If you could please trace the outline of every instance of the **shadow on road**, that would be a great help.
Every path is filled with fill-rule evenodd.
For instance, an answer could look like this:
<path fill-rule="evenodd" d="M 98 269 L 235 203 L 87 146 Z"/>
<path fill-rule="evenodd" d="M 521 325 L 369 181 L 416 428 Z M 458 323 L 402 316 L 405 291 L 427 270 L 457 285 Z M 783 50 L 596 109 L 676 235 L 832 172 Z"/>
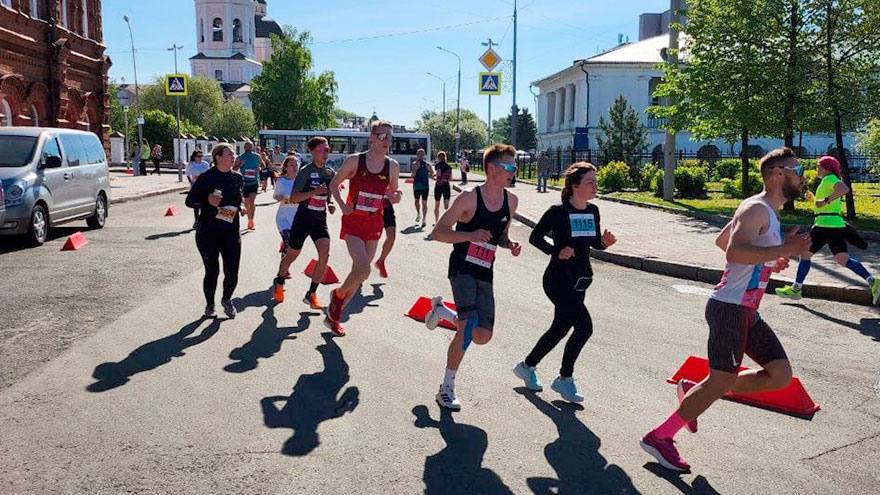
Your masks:
<path fill-rule="evenodd" d="M 423 227 L 412 225 L 414 226 L 409 226 L 400 231 L 401 234 L 408 235 L 418 233 L 426 232 L 426 228 L 421 228 Z"/>
<path fill-rule="evenodd" d="M 158 234 L 153 234 L 145 237 L 145 240 L 157 240 L 167 238 L 173 238 L 188 234 L 196 230 L 191 228 L 190 229 L 179 231 L 169 232 Z"/>
<path fill-rule="evenodd" d="M 343 416 L 347 412 L 353 412 L 359 403 L 359 391 L 357 387 L 349 387 L 337 398 L 339 393 L 350 379 L 349 368 L 338 346 L 330 333 L 322 333 L 325 343 L 316 347 L 323 359 L 324 369 L 317 373 L 301 375 L 294 386 L 290 397 L 272 396 L 262 398 L 261 403 L 265 425 L 269 428 L 293 428 L 293 435 L 284 443 L 281 453 L 291 456 L 303 456 L 309 454 L 320 444 L 318 428 L 322 422 Z M 278 407 L 278 403 L 283 403 L 282 408 Z"/>
<path fill-rule="evenodd" d="M 92 230 L 99 230 L 88 228 L 85 224 L 81 227 L 69 226 L 62 226 L 50 228 L 45 244 L 42 246 L 34 247 L 28 244 L 24 236 L 18 236 L 0 237 L 0 254 L 10 253 L 27 249 L 45 249 L 53 251 L 57 251 L 61 247 L 54 245 L 46 245 L 52 241 L 66 237 L 81 231 L 86 233 Z"/>
<path fill-rule="evenodd" d="M 97 365 L 92 375 L 97 381 L 85 387 L 90 392 L 103 392 L 126 384 L 133 375 L 154 369 L 170 362 L 173 358 L 185 355 L 184 350 L 207 341 L 219 330 L 221 320 L 208 320 L 204 318 L 200 319 L 188 324 L 173 334 L 143 345 L 132 351 L 126 358 L 119 362 L 107 362 Z M 197 335 L 192 335 L 206 320 L 211 322 Z"/>
<path fill-rule="evenodd" d="M 696 476 L 690 486 L 682 479 L 680 474 L 673 472 L 654 462 L 645 463 L 643 467 L 657 476 L 666 480 L 684 495 L 720 495 L 720 493 L 711 486 L 706 478 L 701 475 Z"/>
<path fill-rule="evenodd" d="M 527 479 L 527 483 L 534 494 L 583 494 L 587 493 L 602 494 L 636 494 L 640 493 L 634 486 L 631 479 L 619 466 L 609 463 L 599 452 L 601 441 L 577 416 L 577 411 L 584 410 L 582 406 L 558 400 L 549 403 L 535 393 L 523 387 L 519 387 L 514 390 L 522 395 L 540 411 L 553 421 L 557 429 L 559 438 L 544 447 L 545 458 L 556 472 L 558 479 L 534 477 Z"/>
<path fill-rule="evenodd" d="M 377 283 L 373 284 L 370 284 L 372 288 L 372 294 L 365 297 L 360 288 L 355 294 L 346 306 L 345 309 L 345 314 L 342 318 L 341 322 L 347 322 L 351 315 L 362 313 L 366 307 L 378 307 L 378 305 L 372 303 L 384 297 L 384 293 L 382 287 L 386 284 L 382 283 Z"/>
<path fill-rule="evenodd" d="M 441 408 L 439 421 L 433 419 L 427 407 L 419 404 L 412 409 L 415 419 L 414 425 L 418 428 L 437 428 L 447 446 L 438 453 L 426 457 L 423 478 L 425 485 L 425 494 L 509 494 L 513 493 L 495 472 L 482 466 L 483 459 L 488 446 L 488 437 L 486 431 L 474 426 L 456 422 L 448 409 Z"/>
<path fill-rule="evenodd" d="M 832 323 L 858 331 L 863 334 L 870 337 L 875 341 L 880 342 L 880 318 L 862 318 L 859 323 L 852 322 L 834 317 L 800 303 L 781 303 L 785 306 L 795 307 L 801 309 Z"/>
<path fill-rule="evenodd" d="M 309 317 L 315 313 L 301 312 L 295 327 L 278 327 L 278 321 L 274 314 L 274 306 L 268 306 L 262 315 L 263 320 L 251 335 L 251 339 L 240 347 L 233 349 L 228 357 L 236 362 L 226 365 L 223 369 L 228 372 L 235 373 L 243 373 L 257 368 L 259 359 L 267 359 L 275 355 L 280 350 L 284 340 L 296 340 L 295 334 L 305 331 L 310 325 Z"/>

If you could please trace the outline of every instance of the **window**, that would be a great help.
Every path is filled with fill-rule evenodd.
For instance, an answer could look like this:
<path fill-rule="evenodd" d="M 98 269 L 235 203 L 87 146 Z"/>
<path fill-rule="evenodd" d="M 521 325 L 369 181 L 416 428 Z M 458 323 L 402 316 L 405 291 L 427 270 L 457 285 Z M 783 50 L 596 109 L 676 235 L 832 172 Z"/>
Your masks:
<path fill-rule="evenodd" d="M 241 43 L 243 41 L 242 34 L 242 25 L 240 19 L 234 19 L 233 24 L 233 42 Z"/>
<path fill-rule="evenodd" d="M 328 138 L 330 149 L 331 147 L 331 153 L 349 153 L 350 139 L 349 137 L 331 137 Z"/>
<path fill-rule="evenodd" d="M 95 164 L 102 163 L 105 159 L 105 155 L 103 147 L 97 137 L 93 135 L 87 136 L 80 136 L 87 154 L 89 164 Z"/>
<path fill-rule="evenodd" d="M 42 152 L 41 157 L 41 162 L 45 163 L 46 159 L 50 156 L 62 157 L 56 138 L 52 137 L 45 141 Z"/>
<path fill-rule="evenodd" d="M 0 4 L 9 8 L 12 8 L 11 1 L 12 0 L 0 0 Z"/>
<path fill-rule="evenodd" d="M 219 18 L 214 18 L 213 23 L 212 31 L 213 35 L 213 42 L 223 42 L 223 23 L 222 19 L 218 17 Z"/>
<path fill-rule="evenodd" d="M 570 89 L 571 95 L 569 99 L 569 106 L 570 104 L 569 113 L 569 120 L 573 122 L 575 121 L 576 105 L 576 87 L 571 85 Z"/>
<path fill-rule="evenodd" d="M 224 80 L 223 79 L 223 71 L 219 69 L 214 70 L 214 74 L 215 80 L 220 81 Z"/>
<path fill-rule="evenodd" d="M 28 136 L 6 136 L 0 136 L 0 168 L 5 167 L 19 167 L 30 163 L 32 157 L 37 143 L 37 138 Z"/>
<path fill-rule="evenodd" d="M 204 34 L 204 19 L 200 19 L 199 22 L 199 32 L 200 42 L 204 42 L 205 41 Z"/>
<path fill-rule="evenodd" d="M 42 14 L 40 11 L 39 4 L 38 0 L 30 0 L 30 9 L 29 13 L 32 18 L 37 19 L 42 19 Z"/>
<path fill-rule="evenodd" d="M 0 99 L 0 127 L 13 125 L 12 118 L 12 112 L 10 107 L 8 103 L 5 99 Z"/>
<path fill-rule="evenodd" d="M 352 137 L 352 153 L 361 152 L 366 152 L 369 148 L 369 137 Z"/>
<path fill-rule="evenodd" d="M 654 96 L 657 88 L 660 84 L 662 82 L 662 78 L 658 77 L 652 77 L 649 82 L 649 97 L 652 105 L 657 106 L 661 105 L 661 98 Z"/>
<path fill-rule="evenodd" d="M 61 25 L 66 28 L 68 27 L 68 9 L 67 0 L 61 0 Z"/>
<path fill-rule="evenodd" d="M 427 150 L 427 138 L 416 138 L 394 137 L 392 142 L 391 153 L 396 154 L 415 155 L 417 150 L 421 148 Z"/>
<path fill-rule="evenodd" d="M 87 38 L 90 38 L 88 19 L 89 14 L 88 11 L 88 4 L 89 0 L 81 0 L 82 4 L 82 35 Z"/>
<path fill-rule="evenodd" d="M 67 163 L 69 167 L 73 167 L 88 164 L 88 154 L 79 135 L 75 134 L 61 134 L 60 138 L 62 146 L 67 156 Z"/>

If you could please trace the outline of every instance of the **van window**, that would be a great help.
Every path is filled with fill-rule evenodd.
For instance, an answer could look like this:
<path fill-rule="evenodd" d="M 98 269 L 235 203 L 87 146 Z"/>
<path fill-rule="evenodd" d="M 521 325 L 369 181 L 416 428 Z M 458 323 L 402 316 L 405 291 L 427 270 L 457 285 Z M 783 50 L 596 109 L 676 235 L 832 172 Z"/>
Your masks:
<path fill-rule="evenodd" d="M 30 162 L 36 147 L 37 138 L 28 136 L 22 136 L 2 135 L 0 138 L 0 167 L 20 167 L 26 165 Z"/>
<path fill-rule="evenodd" d="M 82 165 L 88 164 L 88 154 L 79 135 L 75 134 L 61 134 L 60 138 L 62 146 L 67 156 L 67 164 L 72 167 Z"/>
<path fill-rule="evenodd" d="M 41 162 L 44 163 L 49 156 L 62 157 L 58 144 L 57 139 L 53 136 L 46 140 L 43 146 L 41 157 Z"/>
<path fill-rule="evenodd" d="M 83 143 L 88 155 L 88 162 L 91 164 L 97 164 L 105 161 L 105 155 L 104 150 L 100 142 L 96 137 L 90 135 L 88 136 L 80 136 L 83 141 Z"/>

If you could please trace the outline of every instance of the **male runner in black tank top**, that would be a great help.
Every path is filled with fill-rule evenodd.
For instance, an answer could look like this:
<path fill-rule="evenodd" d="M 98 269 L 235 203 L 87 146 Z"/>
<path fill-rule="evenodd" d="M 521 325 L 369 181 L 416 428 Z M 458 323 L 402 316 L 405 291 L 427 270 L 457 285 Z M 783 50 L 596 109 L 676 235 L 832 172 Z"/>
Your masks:
<path fill-rule="evenodd" d="M 484 150 L 484 163 L 487 178 L 485 184 L 461 194 L 439 220 L 431 235 L 434 240 L 454 244 L 449 265 L 449 274 L 454 300 L 458 310 L 457 314 L 442 305 L 442 297 L 434 297 L 432 310 L 426 318 L 426 325 L 431 329 L 436 327 L 441 318 L 456 323 L 458 330 L 448 349 L 446 372 L 435 401 L 442 407 L 458 411 L 461 406 L 454 393 L 455 374 L 471 341 L 480 345 L 488 343 L 492 336 L 495 314 L 494 292 L 492 284 L 495 253 L 497 248 L 507 248 L 515 256 L 520 255 L 521 245 L 509 239 L 508 231 L 518 203 L 517 197 L 506 191 L 516 171 L 515 148 L 509 145 L 495 144 Z"/>

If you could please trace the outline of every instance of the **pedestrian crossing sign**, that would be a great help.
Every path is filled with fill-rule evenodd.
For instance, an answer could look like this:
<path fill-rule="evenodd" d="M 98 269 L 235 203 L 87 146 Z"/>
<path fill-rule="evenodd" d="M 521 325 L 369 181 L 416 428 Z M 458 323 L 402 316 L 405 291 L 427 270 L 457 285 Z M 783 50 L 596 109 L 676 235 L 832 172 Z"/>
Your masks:
<path fill-rule="evenodd" d="M 188 96 L 188 76 L 185 74 L 168 74 L 165 78 L 165 92 L 166 96 Z"/>
<path fill-rule="evenodd" d="M 501 73 L 497 72 L 479 72 L 479 94 L 484 95 L 493 95 L 497 96 L 501 94 Z"/>

